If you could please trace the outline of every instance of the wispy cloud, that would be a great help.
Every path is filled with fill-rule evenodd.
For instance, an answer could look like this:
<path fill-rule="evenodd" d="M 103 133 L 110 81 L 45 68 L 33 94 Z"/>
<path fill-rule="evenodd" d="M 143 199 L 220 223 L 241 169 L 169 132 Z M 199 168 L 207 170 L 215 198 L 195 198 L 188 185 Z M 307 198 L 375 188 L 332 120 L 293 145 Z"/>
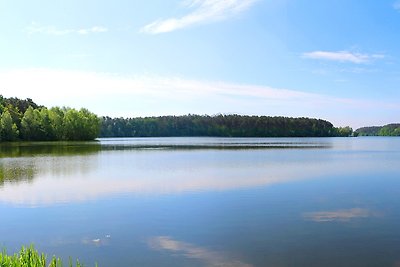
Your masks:
<path fill-rule="evenodd" d="M 325 66 L 321 68 L 314 69 L 310 71 L 312 74 L 323 75 L 328 75 L 334 73 L 342 73 L 361 74 L 369 74 L 382 72 L 383 71 L 377 68 L 363 67 L 359 67 L 361 65 L 356 65 L 357 67 L 348 67 L 343 68 L 331 67 L 331 66 L 328 68 Z M 309 70 L 306 71 L 309 72 Z"/>
<path fill-rule="evenodd" d="M 53 70 L 45 69 L 26 69 L 0 73 L 0 78 L 4 94 L 24 97 L 29 96 L 36 99 L 44 104 L 51 102 L 57 105 L 63 100 L 63 105 L 69 105 L 68 95 L 72 97 L 75 104 L 78 100 L 76 96 L 86 97 L 93 96 L 125 95 L 127 97 L 166 101 L 181 102 L 189 102 L 212 98 L 216 101 L 225 102 L 232 105 L 251 100 L 263 101 L 264 105 L 277 106 L 306 103 L 310 106 L 323 105 L 334 102 L 348 102 L 344 99 L 334 99 L 326 96 L 281 88 L 247 84 L 238 84 L 220 81 L 204 81 L 185 79 L 178 77 L 168 77 L 148 75 L 140 76 L 122 76 L 104 73 Z M 69 92 L 64 97 L 51 89 L 56 88 L 63 92 Z M 254 108 L 254 102 L 250 101 L 252 108 Z M 227 111 L 220 110 L 216 113 Z"/>
<path fill-rule="evenodd" d="M 181 17 L 164 19 L 157 20 L 145 26 L 140 30 L 144 33 L 155 34 L 170 32 L 197 24 L 208 23 L 220 20 L 226 19 L 244 11 L 259 0 L 189 0 L 184 2 L 184 5 L 188 8 L 193 10 L 190 13 Z"/>
<path fill-rule="evenodd" d="M 383 54 L 367 54 L 357 53 L 346 51 L 338 51 L 334 52 L 330 51 L 314 51 L 310 52 L 302 53 L 302 57 L 306 58 L 322 60 L 325 60 L 341 62 L 348 62 L 358 64 L 367 63 L 373 61 L 371 60 L 381 59 L 385 57 Z"/>
<path fill-rule="evenodd" d="M 200 260 L 207 264 L 207 266 L 221 266 L 244 267 L 251 267 L 252 265 L 246 263 L 238 260 L 235 260 L 230 257 L 226 256 L 222 253 L 207 249 L 208 248 L 198 246 L 188 243 L 176 240 L 170 237 L 166 236 L 158 236 L 149 239 L 148 244 L 153 249 L 167 251 L 187 258 Z"/>
<path fill-rule="evenodd" d="M 35 22 L 32 22 L 26 29 L 26 30 L 29 35 L 38 34 L 43 34 L 57 36 L 61 36 L 71 34 L 85 35 L 93 33 L 103 33 L 108 31 L 108 28 L 101 26 L 95 26 L 87 28 L 71 29 L 58 29 L 57 27 L 53 26 L 43 26 Z"/>
<path fill-rule="evenodd" d="M 265 85 L 241 84 L 222 81 L 209 81 L 195 80 L 179 77 L 170 77 L 151 75 L 119 75 L 107 73 L 44 69 L 16 69 L 18 70 L 0 71 L 0 85 L 3 96 L 10 97 L 14 96 L 22 98 L 30 97 L 39 103 L 48 106 L 57 106 L 85 107 L 100 115 L 118 116 L 142 116 L 175 115 L 192 113 L 201 114 L 234 113 L 252 115 L 291 116 L 296 117 L 302 116 L 323 118 L 329 120 L 336 125 L 349 125 L 356 127 L 368 125 L 389 123 L 396 120 L 395 114 L 398 114 L 399 106 L 396 99 L 388 100 L 378 100 L 356 99 L 304 92 L 290 89 L 270 87 Z M 382 123 L 383 112 L 388 118 Z M 380 109 L 380 113 L 375 112 Z"/>

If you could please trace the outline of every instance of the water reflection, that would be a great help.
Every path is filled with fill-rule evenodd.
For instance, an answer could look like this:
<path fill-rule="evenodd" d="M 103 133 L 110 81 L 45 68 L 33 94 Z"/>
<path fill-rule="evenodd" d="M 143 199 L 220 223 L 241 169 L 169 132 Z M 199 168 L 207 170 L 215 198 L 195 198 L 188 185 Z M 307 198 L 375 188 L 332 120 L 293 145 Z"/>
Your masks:
<path fill-rule="evenodd" d="M 252 140 L 228 139 L 184 139 L 146 139 L 96 142 L 88 143 L 21 144 L 0 146 L 1 155 L 0 162 L 0 201 L 22 205 L 49 205 L 59 203 L 80 202 L 98 198 L 126 194 L 177 194 L 186 192 L 217 191 L 256 187 L 312 179 L 327 176 L 337 176 L 361 173 L 379 170 L 384 166 L 386 170 L 398 169 L 396 158 L 388 159 L 385 155 L 366 153 L 358 148 L 353 152 L 346 147 L 346 153 L 342 153 L 342 145 L 334 148 L 328 139 L 293 139 L 293 149 L 290 150 L 267 146 L 273 143 L 290 147 L 290 140 L 272 140 L 256 139 Z M 247 149 L 219 150 L 221 144 L 240 146 L 242 141 Z M 173 149 L 154 150 L 152 145 L 161 144 Z M 310 144 L 310 149 L 296 148 L 299 144 Z M 195 149 L 186 149 L 190 140 L 196 145 Z M 199 145 L 205 148 L 213 145 L 214 149 L 198 149 Z M 249 149 L 249 144 L 253 144 L 255 149 Z M 261 144 L 269 149 L 259 149 Z M 326 144 L 325 148 L 320 148 L 321 144 Z"/>
<path fill-rule="evenodd" d="M 241 164 L 235 161 L 215 160 L 200 162 L 190 159 L 183 160 L 174 167 L 162 161 L 167 160 L 168 154 L 161 154 L 159 158 L 152 154 L 142 153 L 132 158 L 114 158 L 114 154 L 105 153 L 102 158 L 97 156 L 85 157 L 78 156 L 72 157 L 33 158 L 25 159 L 18 172 L 12 170 L 19 162 L 12 162 L 2 165 L 4 174 L 13 174 L 5 177 L 13 177 L 12 182 L 4 182 L 0 190 L 0 201 L 34 206 L 81 201 L 125 193 L 138 194 L 173 194 L 200 191 L 217 191 L 264 186 L 307 179 L 312 179 L 326 172 L 337 174 L 342 172 L 343 163 L 333 162 L 326 164 L 319 162 L 308 162 L 306 166 L 301 162 L 287 162 L 283 164 L 277 164 L 273 162 L 264 162 L 259 166 L 250 160 Z M 189 157 L 192 155 L 177 153 L 184 157 Z M 351 172 L 350 165 L 346 172 Z M 109 166 L 117 161 L 115 165 Z M 192 165 L 188 169 L 188 164 Z M 3 181 L 11 180 L 8 178 Z"/>
<path fill-rule="evenodd" d="M 343 222 L 348 222 L 355 219 L 366 218 L 376 216 L 376 213 L 371 211 L 367 209 L 359 208 L 352 208 L 350 209 L 345 209 L 330 211 L 307 212 L 303 215 L 306 220 L 310 220 L 316 222 L 332 222 L 336 221 Z"/>
<path fill-rule="evenodd" d="M 100 138 L 103 149 L 123 150 L 132 149 L 216 149 L 220 150 L 229 149 L 235 150 L 240 149 L 286 149 L 329 148 L 333 147 L 330 139 L 314 138 L 224 138 L 202 137 L 192 138 L 194 137 L 170 137 L 166 138 Z"/>
<path fill-rule="evenodd" d="M 96 261 L 102 266 L 393 266 L 400 254 L 398 223 L 400 217 L 398 196 L 399 180 L 400 139 L 314 139 L 294 140 L 295 143 L 331 144 L 324 147 L 312 145 L 306 149 L 295 147 L 282 149 L 278 147 L 249 148 L 247 143 L 290 143 L 290 140 L 245 140 L 246 148 L 234 149 L 207 146 L 220 140 L 194 140 L 196 147 L 188 149 L 187 140 L 174 140 L 169 146 L 166 140 L 147 139 L 100 142 L 100 147 L 85 149 L 70 153 L 61 148 L 39 152 L 31 152 L 4 153 L 0 159 L 0 166 L 2 181 L 0 185 L 0 242 L 12 250 L 31 242 L 50 255 L 55 254 L 67 258 L 72 255 L 83 260 L 88 265 Z M 158 150 L 151 143 L 163 143 L 164 148 Z M 229 139 L 221 143 L 235 143 L 241 141 Z"/>
<path fill-rule="evenodd" d="M 84 156 L 97 153 L 100 151 L 101 147 L 98 142 L 37 142 L 33 143 L 27 142 L 22 142 L 20 143 L 6 143 L 0 144 L 0 187 L 7 183 L 32 182 L 33 179 L 44 173 L 51 173 L 57 175 L 64 173 L 68 173 L 69 170 L 75 169 L 76 166 L 67 166 L 72 161 L 68 160 L 59 162 L 60 157 L 65 157 L 70 156 L 74 157 L 79 156 Z M 82 168 L 77 169 L 82 170 Z"/>
<path fill-rule="evenodd" d="M 1 161 L 0 159 L 0 189 L 6 182 L 9 183 L 28 182 L 33 180 L 36 175 L 35 165 L 33 164 L 24 164 L 22 165 L 15 161 L 2 159 Z"/>
<path fill-rule="evenodd" d="M 92 238 L 86 237 L 82 239 L 81 243 L 85 245 L 93 246 L 98 247 L 102 246 L 106 246 L 110 244 L 111 236 L 112 235 L 107 234 L 107 235 L 100 237 Z"/>
<path fill-rule="evenodd" d="M 13 143 L 4 143 L 0 144 L 0 159 L 4 158 L 25 157 L 30 157 L 50 155 L 52 156 L 85 155 L 96 153 L 101 150 L 101 146 L 99 142 L 17 142 Z"/>
<path fill-rule="evenodd" d="M 253 266 L 239 260 L 234 260 L 231 255 L 226 255 L 223 253 L 212 250 L 192 244 L 176 240 L 170 237 L 166 236 L 156 236 L 158 237 L 153 237 L 148 240 L 149 247 L 155 250 L 163 250 L 171 253 L 175 255 L 198 260 L 202 261 L 207 266 L 220 266 L 243 267 L 249 267 Z"/>
<path fill-rule="evenodd" d="M 0 201 L 36 206 L 40 204 L 49 204 L 63 202 L 69 202 L 69 198 L 68 194 L 74 195 L 74 189 L 62 186 L 64 181 L 83 181 L 87 175 L 97 168 L 97 154 L 100 150 L 100 145 L 97 143 L 42 143 L 21 143 L 19 144 L 4 144 L 0 146 Z"/>

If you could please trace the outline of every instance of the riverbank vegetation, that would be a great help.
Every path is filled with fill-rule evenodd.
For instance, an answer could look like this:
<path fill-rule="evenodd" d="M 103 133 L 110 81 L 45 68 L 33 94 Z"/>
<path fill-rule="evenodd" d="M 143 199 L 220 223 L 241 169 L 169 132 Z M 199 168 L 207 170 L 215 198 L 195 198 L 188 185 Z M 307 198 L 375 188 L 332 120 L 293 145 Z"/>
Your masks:
<path fill-rule="evenodd" d="M 13 255 L 9 255 L 4 251 L 0 253 L 0 267 L 62 267 L 63 263 L 61 259 L 54 256 L 49 260 L 46 254 L 40 253 L 31 245 L 30 247 L 22 247 L 19 252 Z M 74 266 L 79 267 L 83 267 L 83 265 L 77 260 L 75 264 L 73 264 L 70 258 L 68 266 L 70 267 Z"/>
<path fill-rule="evenodd" d="M 378 126 L 364 127 L 360 128 L 355 131 L 358 135 L 363 136 L 400 136 L 400 124 L 388 124 L 384 126 Z"/>
<path fill-rule="evenodd" d="M 0 95 L 0 141 L 66 141 L 93 140 L 98 137 L 100 124 L 100 120 L 97 116 L 86 109 L 77 110 L 72 108 L 64 107 L 54 107 L 49 109 L 43 106 L 38 105 L 30 99 L 23 100 L 16 98 L 5 98 Z"/>
<path fill-rule="evenodd" d="M 103 117 L 101 126 L 100 137 L 166 137 L 199 136 L 234 137 L 322 137 L 345 136 L 350 136 L 354 133 L 350 127 L 336 128 L 329 122 L 321 119 L 303 118 L 257 116 L 225 115 L 207 116 L 209 115 L 186 115 L 184 116 L 168 116 L 137 118 L 117 118 Z"/>
<path fill-rule="evenodd" d="M 100 117 L 83 108 L 79 110 L 66 107 L 55 107 L 49 108 L 38 105 L 31 99 L 5 98 L 0 95 L 0 141 L 74 141 L 93 140 L 98 137 L 188 137 L 193 136 L 198 137 L 202 136 L 223 137 L 334 137 L 338 136 L 345 137 L 354 135 L 353 130 L 349 127 L 335 127 L 329 122 L 322 119 L 260 116 L 224 115 L 220 114 L 215 116 L 201 115 L 167 116 L 136 118 L 120 118 Z"/>

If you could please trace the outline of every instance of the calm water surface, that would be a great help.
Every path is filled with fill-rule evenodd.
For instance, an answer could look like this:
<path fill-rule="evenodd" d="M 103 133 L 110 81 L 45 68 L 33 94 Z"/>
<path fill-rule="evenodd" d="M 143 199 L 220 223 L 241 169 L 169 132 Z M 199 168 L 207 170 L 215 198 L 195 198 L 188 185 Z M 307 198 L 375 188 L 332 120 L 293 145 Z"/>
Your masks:
<path fill-rule="evenodd" d="M 400 266 L 400 138 L 284 138 L 280 139 L 218 138 L 172 138 L 104 139 L 91 143 L 25 143 L 0 146 L 0 246 L 6 247 L 9 252 L 15 252 L 23 245 L 34 243 L 39 250 L 66 258 L 78 258 L 88 266 L 93 266 L 96 261 L 101 266 L 332 266 Z"/>

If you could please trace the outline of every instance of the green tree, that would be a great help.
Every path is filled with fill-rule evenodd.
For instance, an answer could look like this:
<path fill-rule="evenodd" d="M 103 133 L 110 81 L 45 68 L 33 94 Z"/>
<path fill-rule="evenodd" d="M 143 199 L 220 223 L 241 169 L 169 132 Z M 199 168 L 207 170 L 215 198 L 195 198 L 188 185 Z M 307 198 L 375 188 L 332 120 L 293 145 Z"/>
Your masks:
<path fill-rule="evenodd" d="M 258 116 L 224 115 L 220 114 L 213 116 L 188 114 L 184 116 L 170 116 L 135 118 L 117 118 L 103 117 L 101 124 L 101 137 L 127 137 L 131 136 L 144 137 L 169 136 L 208 136 L 241 137 L 319 137 L 338 136 L 339 132 L 333 126 L 330 122 L 318 119 Z M 340 130 L 342 134 L 348 136 L 348 132 Z"/>
<path fill-rule="evenodd" d="M 400 134 L 400 124 L 389 124 L 384 126 L 379 130 L 378 135 L 381 136 L 399 136 Z"/>
<path fill-rule="evenodd" d="M 337 133 L 336 132 L 336 136 L 343 137 L 348 137 L 353 135 L 353 129 L 351 127 L 347 126 L 345 127 L 341 127 L 335 128 Z"/>
<path fill-rule="evenodd" d="M 21 137 L 25 140 L 39 140 L 42 136 L 42 132 L 40 126 L 40 113 L 38 110 L 34 110 L 30 105 L 27 110 L 25 112 L 23 117 L 21 121 L 21 127 L 20 129 L 21 133 Z"/>
<path fill-rule="evenodd" d="M 18 139 L 19 133 L 17 126 L 13 121 L 10 112 L 6 109 L 5 109 L 1 116 L 0 122 L 1 136 L 1 140 L 6 141 L 14 141 Z"/>
<path fill-rule="evenodd" d="M 64 110 L 58 107 L 54 107 L 49 110 L 48 110 L 51 127 L 52 128 L 55 140 L 63 140 L 65 139 L 64 122 Z"/>
<path fill-rule="evenodd" d="M 92 140 L 98 137 L 100 129 L 100 120 L 98 116 L 88 110 L 84 108 L 81 108 L 79 112 L 81 118 L 83 129 L 81 133 L 81 140 Z"/>
<path fill-rule="evenodd" d="M 65 139 L 68 140 L 80 140 L 80 132 L 82 129 L 82 125 L 80 116 L 78 111 L 74 109 L 68 109 L 65 114 L 64 119 L 64 124 Z"/>
<path fill-rule="evenodd" d="M 49 141 L 56 140 L 56 137 L 52 122 L 50 118 L 50 113 L 48 109 L 46 108 L 41 108 L 38 116 L 40 120 L 39 122 L 41 134 L 41 140 Z"/>
<path fill-rule="evenodd" d="M 65 138 L 67 140 L 93 140 L 98 136 L 100 128 L 100 119 L 94 114 L 90 112 L 86 109 L 81 109 L 79 112 L 75 109 L 68 109 L 65 114 L 64 119 L 64 124 Z"/>

